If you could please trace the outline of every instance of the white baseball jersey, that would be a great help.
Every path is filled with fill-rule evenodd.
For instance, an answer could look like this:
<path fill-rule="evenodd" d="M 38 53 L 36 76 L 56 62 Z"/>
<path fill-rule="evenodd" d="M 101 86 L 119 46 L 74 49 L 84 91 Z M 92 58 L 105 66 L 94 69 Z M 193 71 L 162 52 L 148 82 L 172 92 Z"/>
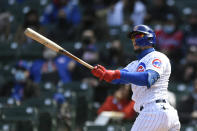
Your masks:
<path fill-rule="evenodd" d="M 176 110 L 167 103 L 157 103 L 155 101 L 160 99 L 164 99 L 167 100 L 168 98 L 167 93 L 168 83 L 171 72 L 171 65 L 166 55 L 157 51 L 153 51 L 144 56 L 142 59 L 131 62 L 125 69 L 129 71 L 130 72 L 143 72 L 150 69 L 155 71 L 160 74 L 160 78 L 148 89 L 147 86 L 139 86 L 131 83 L 131 87 L 133 92 L 132 98 L 135 102 L 135 103 L 134 107 L 135 111 L 140 113 L 135 122 L 133 126 L 132 131 L 163 131 L 167 131 L 171 129 L 172 125 L 169 125 L 168 120 L 169 119 L 175 123 L 177 131 L 180 129 L 180 124 L 178 118 L 178 116 Z M 162 109 L 163 104 L 165 104 L 166 108 L 168 108 L 168 110 L 163 110 Z M 142 105 L 144 109 L 141 111 L 139 110 Z M 171 116 L 170 115 L 175 117 L 173 118 L 167 118 Z M 168 113 L 164 113 L 167 112 L 168 111 Z M 165 123 L 166 125 L 163 124 Z"/>

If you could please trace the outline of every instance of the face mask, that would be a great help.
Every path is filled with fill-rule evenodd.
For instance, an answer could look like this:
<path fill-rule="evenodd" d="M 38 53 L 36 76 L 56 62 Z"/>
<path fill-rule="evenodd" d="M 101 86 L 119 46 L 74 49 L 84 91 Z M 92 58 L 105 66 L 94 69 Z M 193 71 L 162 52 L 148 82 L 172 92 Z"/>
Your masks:
<path fill-rule="evenodd" d="M 111 48 L 110 50 L 110 54 L 115 55 L 117 55 L 122 51 L 116 48 Z"/>
<path fill-rule="evenodd" d="M 175 30 L 175 26 L 173 25 L 164 25 L 163 29 L 164 31 L 165 32 L 170 34 L 171 33 Z"/>
<path fill-rule="evenodd" d="M 91 38 L 89 37 L 86 37 L 82 38 L 82 43 L 86 45 L 92 44 L 91 43 Z"/>
<path fill-rule="evenodd" d="M 45 50 L 43 53 L 43 58 L 48 59 L 46 60 L 50 60 L 56 57 L 57 55 L 57 53 L 51 50 Z"/>
<path fill-rule="evenodd" d="M 19 82 L 24 82 L 26 79 L 25 73 L 22 71 L 16 71 L 15 76 L 15 80 Z"/>

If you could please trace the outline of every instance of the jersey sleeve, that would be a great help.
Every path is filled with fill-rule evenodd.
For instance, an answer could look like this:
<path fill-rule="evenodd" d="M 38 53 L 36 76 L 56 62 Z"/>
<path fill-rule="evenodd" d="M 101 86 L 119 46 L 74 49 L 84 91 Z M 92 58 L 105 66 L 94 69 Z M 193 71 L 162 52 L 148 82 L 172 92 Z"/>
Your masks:
<path fill-rule="evenodd" d="M 122 69 L 127 71 L 130 72 L 134 72 L 134 69 L 135 71 L 137 61 L 134 61 L 129 64 L 124 68 Z"/>
<path fill-rule="evenodd" d="M 157 72 L 158 74 L 159 72 L 159 75 L 163 74 L 165 66 L 165 60 L 160 57 L 153 57 L 149 59 L 146 64 L 146 70 L 152 70 Z"/>

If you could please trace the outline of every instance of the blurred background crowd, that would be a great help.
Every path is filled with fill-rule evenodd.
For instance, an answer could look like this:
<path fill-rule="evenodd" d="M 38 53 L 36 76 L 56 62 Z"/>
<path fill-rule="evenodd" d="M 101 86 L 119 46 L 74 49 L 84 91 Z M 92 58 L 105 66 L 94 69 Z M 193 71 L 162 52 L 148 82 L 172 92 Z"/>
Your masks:
<path fill-rule="evenodd" d="M 100 81 L 91 75 L 90 70 L 69 58 L 56 53 L 28 38 L 24 34 L 24 30 L 29 27 L 49 38 L 80 58 L 92 65 L 100 64 L 110 69 L 115 69 L 122 68 L 135 59 L 131 41 L 127 37 L 127 32 L 131 30 L 133 26 L 140 24 L 147 24 L 155 30 L 157 37 L 157 44 L 156 49 L 166 54 L 170 59 L 172 66 L 172 72 L 169 84 L 169 100 L 172 105 L 178 109 L 179 114 L 182 125 L 182 130 L 195 130 L 197 123 L 197 8 L 197 1 L 193 0 L 0 0 L 0 102 L 0 129 L 4 131 L 34 131 L 38 130 L 57 131 L 106 130 L 112 131 L 126 129 L 128 131 L 137 115 L 133 109 L 134 101 L 131 101 L 132 93 L 128 85 L 113 85 Z M 112 115 L 107 123 L 102 126 L 97 126 L 98 118 L 103 119 L 101 114 L 105 111 L 113 111 L 124 114 L 118 119 Z"/>

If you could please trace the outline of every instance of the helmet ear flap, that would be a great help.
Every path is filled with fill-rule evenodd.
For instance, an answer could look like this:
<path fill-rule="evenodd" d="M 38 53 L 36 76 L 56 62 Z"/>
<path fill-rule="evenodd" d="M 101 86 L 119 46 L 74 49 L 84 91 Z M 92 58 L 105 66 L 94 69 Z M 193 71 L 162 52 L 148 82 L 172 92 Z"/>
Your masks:
<path fill-rule="evenodd" d="M 151 46 L 155 47 L 156 43 L 155 45 L 155 41 L 154 37 L 148 37 L 148 42 L 151 43 Z"/>

